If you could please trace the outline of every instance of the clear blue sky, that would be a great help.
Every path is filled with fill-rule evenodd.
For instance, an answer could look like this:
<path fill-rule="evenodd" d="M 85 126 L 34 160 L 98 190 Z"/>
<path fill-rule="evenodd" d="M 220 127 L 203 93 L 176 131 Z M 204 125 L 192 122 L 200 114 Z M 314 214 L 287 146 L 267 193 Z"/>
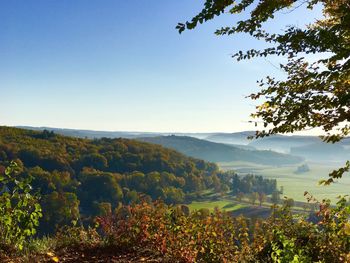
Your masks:
<path fill-rule="evenodd" d="M 203 2 L 194 0 L 10 0 L 2 0 L 0 4 L 0 125 L 23 125 L 102 130 L 183 132 L 197 132 L 218 131 L 227 132 L 254 129 L 248 122 L 250 113 L 254 110 L 254 103 L 244 97 L 257 89 L 256 80 L 268 74 L 282 75 L 273 65 L 278 65 L 278 60 L 273 58 L 238 63 L 229 57 L 236 50 L 262 45 L 245 36 L 218 37 L 213 34 L 218 25 L 229 25 L 233 18 L 225 15 L 214 22 L 203 25 L 196 30 L 179 35 L 175 29 L 176 24 L 190 18 L 200 10 Z M 291 14 L 281 14 L 271 28 L 283 29 L 286 24 L 302 25 L 313 19 L 304 10 L 299 9 Z"/>

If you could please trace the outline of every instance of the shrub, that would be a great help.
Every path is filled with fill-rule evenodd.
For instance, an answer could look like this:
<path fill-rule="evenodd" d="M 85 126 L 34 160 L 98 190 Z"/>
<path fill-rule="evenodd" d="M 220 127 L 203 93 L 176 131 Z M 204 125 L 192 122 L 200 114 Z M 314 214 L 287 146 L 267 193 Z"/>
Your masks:
<path fill-rule="evenodd" d="M 91 248 L 102 244 L 102 240 L 100 236 L 97 232 L 95 228 L 90 228 L 92 227 L 85 228 L 81 226 L 67 226 L 69 225 L 63 227 L 58 230 L 54 237 L 55 243 L 55 249 L 57 250 L 67 248 L 73 249 L 80 248 Z"/>
<path fill-rule="evenodd" d="M 39 223 L 39 218 L 42 216 L 40 204 L 38 202 L 38 197 L 31 194 L 31 177 L 25 178 L 18 178 L 15 173 L 18 166 L 15 162 L 12 162 L 3 175 L 0 176 L 0 244 L 4 247 L 12 247 L 21 250 L 23 249 L 23 245 L 26 239 L 36 233 L 36 229 Z"/>
<path fill-rule="evenodd" d="M 167 206 L 159 201 L 153 204 L 145 203 L 122 207 L 113 215 L 97 218 L 100 224 L 104 233 L 111 244 L 122 249 L 142 249 L 146 248 L 164 255 L 164 260 L 171 259 L 172 262 L 230 262 L 234 259 L 237 262 L 251 258 L 249 244 L 253 242 L 248 233 L 248 221 L 242 217 L 238 218 L 232 218 L 227 214 L 216 210 L 211 214 L 200 214 L 199 217 L 197 211 L 188 216 L 177 212 L 176 208 Z"/>

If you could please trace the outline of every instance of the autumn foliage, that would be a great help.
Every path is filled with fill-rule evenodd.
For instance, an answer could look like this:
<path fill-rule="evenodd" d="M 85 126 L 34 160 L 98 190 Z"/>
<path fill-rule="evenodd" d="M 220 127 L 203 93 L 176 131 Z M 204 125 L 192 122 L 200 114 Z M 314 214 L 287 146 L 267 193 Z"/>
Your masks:
<path fill-rule="evenodd" d="M 302 217 L 293 215 L 288 206 L 280 208 L 274 207 L 270 218 L 266 220 L 253 220 L 242 217 L 234 218 L 227 213 L 216 210 L 208 215 L 198 212 L 194 212 L 189 215 L 185 215 L 180 207 L 169 207 L 160 202 L 150 204 L 145 202 L 137 205 L 121 207 L 114 213 L 97 219 L 110 244 L 119 249 L 132 249 L 136 250 L 145 249 L 161 254 L 165 261 L 178 262 L 348 262 L 350 258 L 350 225 L 347 219 L 349 215 L 349 208 L 346 204 L 345 199 L 341 199 L 336 208 L 332 208 L 326 203 L 321 203 L 320 208 L 313 221 Z"/>

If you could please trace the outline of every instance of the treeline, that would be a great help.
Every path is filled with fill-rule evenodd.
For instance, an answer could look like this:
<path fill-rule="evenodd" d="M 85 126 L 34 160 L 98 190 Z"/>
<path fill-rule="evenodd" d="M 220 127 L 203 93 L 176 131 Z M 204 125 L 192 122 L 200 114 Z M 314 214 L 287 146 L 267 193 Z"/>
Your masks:
<path fill-rule="evenodd" d="M 270 194 L 274 193 L 277 189 L 277 183 L 276 179 L 271 179 L 265 178 L 261 176 L 255 175 L 251 175 L 239 176 L 236 174 L 232 174 L 232 184 L 231 189 L 233 194 L 235 195 L 239 193 L 245 193 L 243 194 L 251 193 L 255 192 L 260 193 Z"/>

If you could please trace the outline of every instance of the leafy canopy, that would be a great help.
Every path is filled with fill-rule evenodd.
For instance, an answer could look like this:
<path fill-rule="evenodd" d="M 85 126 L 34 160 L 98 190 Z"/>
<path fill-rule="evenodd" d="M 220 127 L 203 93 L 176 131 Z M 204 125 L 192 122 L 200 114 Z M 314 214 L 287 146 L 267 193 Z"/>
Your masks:
<path fill-rule="evenodd" d="M 259 82 L 261 88 L 258 92 L 247 96 L 254 100 L 263 99 L 263 103 L 256 107 L 256 112 L 252 114 L 252 117 L 262 121 L 264 128 L 256 133 L 256 137 L 262 137 L 279 133 L 290 133 L 307 129 L 320 128 L 325 132 L 324 141 L 335 143 L 350 134 L 350 0 L 262 0 L 258 1 L 250 0 L 206 0 L 202 11 L 186 23 L 180 23 L 176 26 L 180 33 L 187 29 L 195 29 L 197 25 L 212 19 L 224 13 L 235 15 L 249 13 L 248 19 L 239 21 L 232 26 L 223 27 L 214 32 L 218 35 L 232 35 L 238 33 L 246 33 L 256 39 L 265 41 L 270 46 L 261 50 L 252 49 L 245 51 L 239 51 L 232 56 L 238 60 L 264 57 L 272 55 L 283 56 L 287 58 L 287 63 L 279 65 L 286 74 L 286 78 L 281 80 L 269 76 Z M 317 5 L 322 5 L 323 18 L 302 28 L 291 25 L 286 27 L 282 33 L 269 32 L 264 27 L 266 22 L 273 19 L 278 12 L 288 9 L 292 11 L 302 5 L 311 10 Z M 345 167 L 332 173 L 330 177 L 337 178 L 341 177 L 343 170 L 348 171 L 350 167 L 348 162 Z M 316 54 L 319 59 L 311 63 L 306 59 L 307 54 Z M 324 183 L 332 183 L 332 179 Z"/>

